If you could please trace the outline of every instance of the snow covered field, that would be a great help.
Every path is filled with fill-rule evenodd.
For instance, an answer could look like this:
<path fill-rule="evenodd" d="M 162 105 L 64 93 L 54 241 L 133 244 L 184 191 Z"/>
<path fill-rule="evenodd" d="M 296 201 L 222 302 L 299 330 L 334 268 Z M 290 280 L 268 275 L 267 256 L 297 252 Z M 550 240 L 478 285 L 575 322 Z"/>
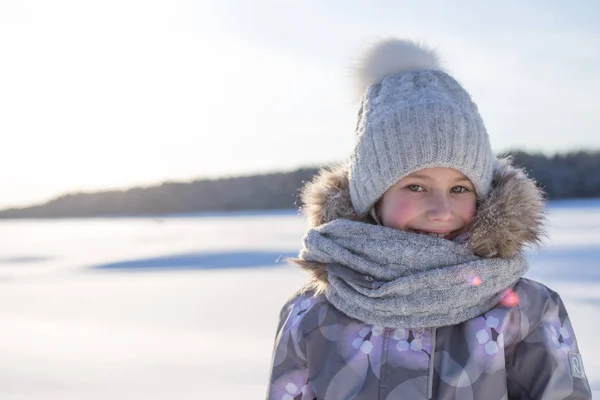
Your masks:
<path fill-rule="evenodd" d="M 304 282 L 305 274 L 276 260 L 297 254 L 307 222 L 292 211 L 265 213 L 246 213 L 147 218 L 0 221 L 0 400 L 47 399 L 215 399 L 264 398 L 278 313 L 285 300 Z M 562 295 L 573 321 L 591 385 L 596 396 L 600 395 L 600 340 L 597 333 L 600 324 L 600 200 L 554 202 L 550 208 L 550 238 L 544 252 L 530 252 L 531 268 L 528 277 L 542 281 Z"/>

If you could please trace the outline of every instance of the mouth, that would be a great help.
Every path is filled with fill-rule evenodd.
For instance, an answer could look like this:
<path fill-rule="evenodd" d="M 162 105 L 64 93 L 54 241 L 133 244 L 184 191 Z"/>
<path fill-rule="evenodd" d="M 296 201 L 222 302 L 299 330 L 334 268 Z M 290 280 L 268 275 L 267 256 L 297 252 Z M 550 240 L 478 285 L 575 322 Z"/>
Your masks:
<path fill-rule="evenodd" d="M 408 231 L 413 233 L 430 236 L 446 239 L 450 240 L 453 239 L 458 231 L 438 232 L 432 232 L 413 229 L 408 229 Z"/>

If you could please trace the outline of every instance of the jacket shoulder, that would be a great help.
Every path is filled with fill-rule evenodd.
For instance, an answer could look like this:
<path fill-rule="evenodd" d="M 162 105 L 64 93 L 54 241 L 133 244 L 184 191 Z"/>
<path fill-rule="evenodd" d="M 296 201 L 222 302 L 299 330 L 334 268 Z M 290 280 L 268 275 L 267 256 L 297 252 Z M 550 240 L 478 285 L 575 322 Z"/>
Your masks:
<path fill-rule="evenodd" d="M 560 301 L 560 295 L 546 285 L 531 279 L 525 278 L 521 278 L 514 287 L 514 289 L 518 296 L 518 306 L 523 312 L 532 309 L 536 309 L 536 307 L 546 303 L 549 301 Z"/>
<path fill-rule="evenodd" d="M 311 290 L 304 288 L 298 291 L 288 299 L 282 308 L 280 314 L 280 319 L 278 331 L 285 325 L 297 326 L 299 331 L 305 334 L 318 327 L 318 316 L 313 316 L 314 312 L 318 314 L 319 307 L 327 306 L 328 302 L 323 294 L 317 295 Z"/>
<path fill-rule="evenodd" d="M 556 293 L 546 285 L 540 282 L 527 278 L 520 278 L 514 288 L 520 288 L 523 290 L 534 292 L 540 292 L 540 294 L 551 293 Z"/>
<path fill-rule="evenodd" d="M 548 324 L 560 328 L 562 324 L 569 317 L 559 294 L 542 283 L 526 278 L 521 278 L 515 286 L 514 291 L 517 296 L 518 302 L 516 306 L 519 312 L 520 325 L 519 334 L 521 340 L 541 324 Z"/>
<path fill-rule="evenodd" d="M 554 291 L 541 283 L 527 279 L 521 279 L 515 287 L 515 291 L 519 297 L 518 307 L 520 320 L 518 340 L 506 348 L 506 360 L 509 398 L 526 398 L 535 399 L 547 397 L 565 399 L 591 399 L 591 394 L 589 384 L 586 377 L 581 356 L 573 328 L 565 307 L 559 295 Z"/>

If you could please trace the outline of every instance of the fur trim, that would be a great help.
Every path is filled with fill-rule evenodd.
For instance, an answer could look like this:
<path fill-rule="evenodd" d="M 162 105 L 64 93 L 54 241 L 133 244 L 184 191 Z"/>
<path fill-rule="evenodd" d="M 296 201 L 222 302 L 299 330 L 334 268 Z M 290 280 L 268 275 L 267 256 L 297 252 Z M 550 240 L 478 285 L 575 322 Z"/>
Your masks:
<path fill-rule="evenodd" d="M 378 82 L 387 76 L 404 72 L 420 70 L 440 70 L 441 68 L 437 54 L 432 50 L 419 43 L 413 41 L 392 38 L 379 41 L 369 47 L 358 61 L 354 72 L 357 91 L 360 97 L 369 86 Z"/>
<path fill-rule="evenodd" d="M 300 196 L 302 203 L 302 211 L 308 218 L 311 227 L 315 227 L 336 219 L 343 218 L 356 221 L 364 221 L 357 214 L 352 205 L 349 189 L 348 168 L 343 165 L 322 168 L 312 181 L 308 183 L 302 188 Z"/>
<path fill-rule="evenodd" d="M 472 252 L 483 258 L 510 257 L 522 252 L 526 246 L 539 246 L 545 235 L 544 227 L 545 217 L 545 199 L 543 193 L 524 171 L 512 165 L 510 159 L 498 160 L 494 173 L 491 190 L 487 198 L 482 201 L 469 231 L 469 239 L 466 244 Z M 348 173 L 347 164 L 322 169 L 313 180 L 305 185 L 301 192 L 302 208 L 309 221 L 311 228 L 341 218 L 368 223 L 375 223 L 370 216 L 359 217 L 352 205 L 349 192 Z M 312 289 L 319 293 L 327 287 L 327 275 L 324 264 L 297 259 L 287 259 L 308 272 L 312 277 Z"/>
<path fill-rule="evenodd" d="M 546 215 L 544 194 L 536 185 L 534 180 L 530 179 L 523 170 L 513 167 L 509 159 L 499 160 L 494 173 L 491 190 L 487 198 L 478 208 L 477 214 L 470 231 L 469 248 L 476 254 L 484 258 L 499 257 L 503 258 L 512 256 L 523 250 L 523 246 L 540 246 L 542 240 L 545 236 L 544 225 Z"/>

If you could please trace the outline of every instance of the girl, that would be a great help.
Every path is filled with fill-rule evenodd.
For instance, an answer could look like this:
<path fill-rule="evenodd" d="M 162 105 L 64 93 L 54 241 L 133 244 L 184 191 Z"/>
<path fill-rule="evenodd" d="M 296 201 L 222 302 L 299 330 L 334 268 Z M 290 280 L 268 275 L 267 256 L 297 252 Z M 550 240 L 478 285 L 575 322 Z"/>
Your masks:
<path fill-rule="evenodd" d="M 295 262 L 310 273 L 313 281 L 290 300 L 282 310 L 275 344 L 268 399 L 588 399 L 592 398 L 571 324 L 559 295 L 542 284 L 523 278 L 528 267 L 523 253 L 525 245 L 537 245 L 543 235 L 544 199 L 534 182 L 507 161 L 494 158 L 484 124 L 468 93 L 438 65 L 436 53 L 412 42 L 392 39 L 377 43 L 367 51 L 356 73 L 363 94 L 359 111 L 354 152 L 348 164 L 324 170 L 303 189 L 302 198 L 311 226 L 303 239 L 304 246 Z"/>

